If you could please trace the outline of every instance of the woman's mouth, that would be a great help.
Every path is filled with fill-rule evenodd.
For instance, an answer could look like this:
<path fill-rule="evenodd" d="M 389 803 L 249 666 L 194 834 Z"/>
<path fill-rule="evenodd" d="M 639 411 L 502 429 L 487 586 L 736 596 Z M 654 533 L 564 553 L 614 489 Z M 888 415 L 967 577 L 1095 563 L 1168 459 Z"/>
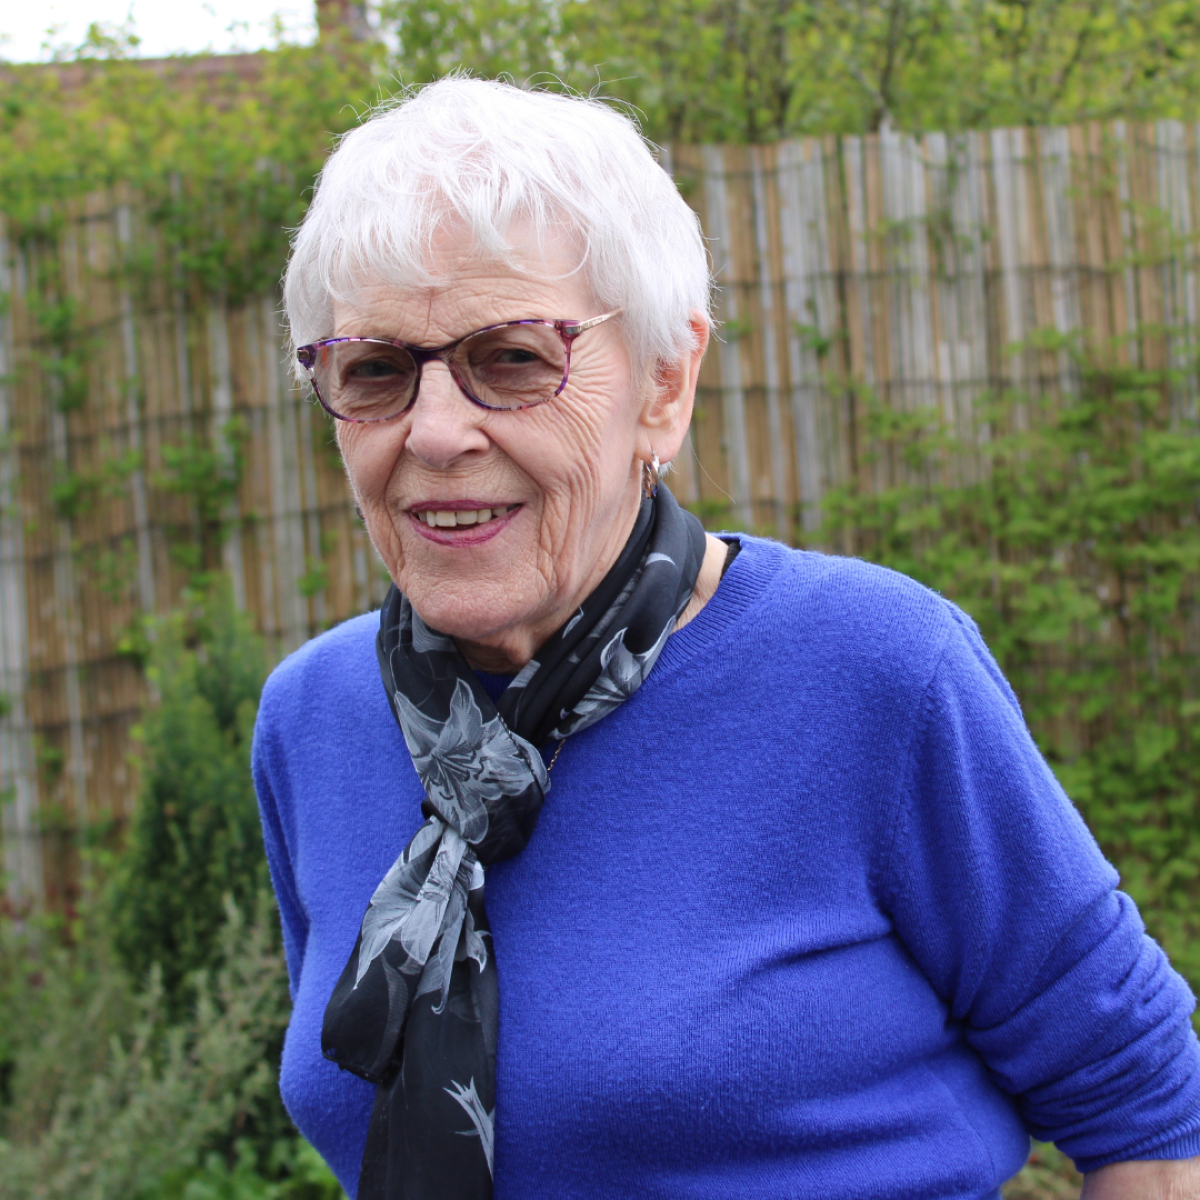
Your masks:
<path fill-rule="evenodd" d="M 449 506 L 445 508 L 423 507 L 408 510 L 418 535 L 427 540 L 444 546 L 466 547 L 480 545 L 496 536 L 509 525 L 523 505 L 519 503 L 494 505 L 489 507 L 467 507 Z"/>
<path fill-rule="evenodd" d="M 486 508 L 457 510 L 425 509 L 414 513 L 415 517 L 431 528 L 439 528 L 452 529 L 462 527 L 482 525 L 499 518 L 519 506 L 513 504 Z"/>

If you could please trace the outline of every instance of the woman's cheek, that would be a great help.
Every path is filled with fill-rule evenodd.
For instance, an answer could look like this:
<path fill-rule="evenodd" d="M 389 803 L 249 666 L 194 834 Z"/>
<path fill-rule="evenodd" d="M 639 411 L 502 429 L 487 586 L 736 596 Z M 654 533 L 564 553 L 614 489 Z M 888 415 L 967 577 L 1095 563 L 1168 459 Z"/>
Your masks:
<path fill-rule="evenodd" d="M 391 438 L 377 436 L 381 431 L 369 427 L 349 426 L 339 437 L 339 447 L 356 500 L 366 513 L 368 506 L 379 506 L 385 508 L 388 485 L 392 477 L 398 452 Z"/>

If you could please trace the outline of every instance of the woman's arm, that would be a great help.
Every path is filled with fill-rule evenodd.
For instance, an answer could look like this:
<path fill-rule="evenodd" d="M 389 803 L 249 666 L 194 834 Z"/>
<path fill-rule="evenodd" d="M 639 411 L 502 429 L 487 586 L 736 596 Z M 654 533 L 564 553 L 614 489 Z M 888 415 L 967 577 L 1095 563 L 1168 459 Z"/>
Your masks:
<path fill-rule="evenodd" d="M 269 679 L 260 702 L 252 749 L 252 772 L 259 805 L 266 856 L 280 916 L 290 988 L 294 997 L 306 949 L 309 921 L 296 886 L 280 802 L 290 802 L 290 795 L 279 796 L 275 780 L 287 781 L 287 773 L 282 767 L 282 755 L 274 728 L 272 701 L 276 690 Z"/>
<path fill-rule="evenodd" d="M 1135 1161 L 1112 1164 L 1086 1175 L 1080 1200 L 1200 1200 L 1200 1157 L 1183 1160 Z"/>
<path fill-rule="evenodd" d="M 898 809 L 884 879 L 883 899 L 898 933 L 1001 1088 L 1014 1098 L 1028 1130 L 1039 1140 L 1055 1142 L 1085 1174 L 1096 1173 L 1086 1200 L 1157 1200 L 1136 1177 L 1200 1151 L 1200 1048 L 1189 1020 L 1195 1002 L 1187 986 L 1148 937 L 1131 899 L 1115 889 L 1117 879 L 1031 741 L 1016 702 L 974 630 L 963 622 L 961 636 L 950 637 L 927 692 L 907 764 L 906 803 Z M 1133 1190 L 1106 1190 L 1122 1182 L 1120 1173 L 1100 1174 L 1113 1161 L 1137 1161 Z"/>

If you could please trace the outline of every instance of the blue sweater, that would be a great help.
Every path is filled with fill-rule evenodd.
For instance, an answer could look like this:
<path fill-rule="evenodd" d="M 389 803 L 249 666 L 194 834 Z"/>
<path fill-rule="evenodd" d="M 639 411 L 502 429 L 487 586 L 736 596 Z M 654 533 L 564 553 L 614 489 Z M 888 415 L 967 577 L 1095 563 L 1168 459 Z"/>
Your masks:
<path fill-rule="evenodd" d="M 487 901 L 501 980 L 495 1166 L 496 1200 L 653 1197 L 674 1200 L 990 1197 L 1026 1160 L 1029 1134 L 1056 1141 L 1085 1171 L 1122 1158 L 1181 1158 L 1200 1153 L 1200 1053 L 1188 1019 L 1194 999 L 1167 962 L 1031 741 L 1014 696 L 966 615 L 913 581 L 880 568 L 743 537 L 743 549 L 704 611 L 670 640 L 648 681 L 621 709 L 565 744 L 539 824 L 524 854 L 488 868 Z M 375 886 L 421 822 L 421 789 L 379 681 L 374 649 L 377 615 L 365 615 L 324 634 L 287 659 L 269 679 L 260 709 L 254 760 L 269 859 L 280 907 L 294 1002 L 280 1081 L 287 1109 L 353 1196 L 374 1089 L 320 1057 L 321 1017 Z"/>

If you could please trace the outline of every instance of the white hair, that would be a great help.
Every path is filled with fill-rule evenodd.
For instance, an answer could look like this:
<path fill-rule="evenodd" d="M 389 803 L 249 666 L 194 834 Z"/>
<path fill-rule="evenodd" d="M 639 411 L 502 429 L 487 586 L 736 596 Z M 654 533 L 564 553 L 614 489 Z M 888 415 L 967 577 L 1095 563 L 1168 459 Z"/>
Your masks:
<path fill-rule="evenodd" d="M 603 102 L 452 75 L 379 108 L 366 122 L 344 136 L 320 173 L 314 200 L 296 234 L 284 281 L 284 303 L 294 346 L 333 335 L 333 301 L 349 299 L 360 284 L 378 282 L 403 288 L 436 286 L 431 249 L 439 231 L 460 226 L 469 231 L 480 254 L 514 266 L 518 257 L 509 233 L 518 231 L 543 246 L 566 231 L 580 247 L 582 272 L 600 312 L 623 307 L 621 322 L 636 373 L 682 357 L 696 342 L 689 320 L 697 309 L 708 319 L 711 281 L 707 252 L 698 222 L 631 119 Z M 527 314 L 584 318 L 594 313 Z"/>

